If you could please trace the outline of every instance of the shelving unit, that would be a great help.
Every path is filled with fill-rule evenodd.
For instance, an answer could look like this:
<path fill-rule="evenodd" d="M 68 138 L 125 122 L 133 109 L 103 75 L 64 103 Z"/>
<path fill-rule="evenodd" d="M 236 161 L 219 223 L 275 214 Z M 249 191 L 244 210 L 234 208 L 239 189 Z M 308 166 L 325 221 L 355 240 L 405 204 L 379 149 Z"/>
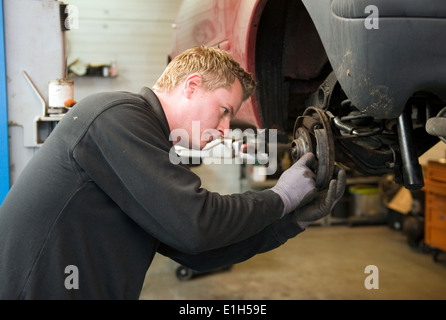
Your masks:
<path fill-rule="evenodd" d="M 446 159 L 434 160 L 428 161 L 427 168 L 427 177 L 425 185 L 426 190 L 425 195 L 425 243 L 434 248 L 434 260 L 436 261 L 440 251 L 446 251 Z"/>

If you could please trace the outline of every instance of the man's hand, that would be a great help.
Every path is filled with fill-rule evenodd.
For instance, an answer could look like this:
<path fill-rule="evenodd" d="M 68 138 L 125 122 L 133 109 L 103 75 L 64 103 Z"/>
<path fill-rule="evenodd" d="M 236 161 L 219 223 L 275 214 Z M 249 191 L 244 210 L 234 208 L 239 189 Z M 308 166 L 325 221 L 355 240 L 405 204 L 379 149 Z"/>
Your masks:
<path fill-rule="evenodd" d="M 283 172 L 275 186 L 271 190 L 278 194 L 281 198 L 284 204 L 284 208 L 283 215 L 284 215 L 292 211 L 299 206 L 301 206 L 313 200 L 317 193 L 315 182 L 316 176 L 313 170 L 316 165 L 316 161 L 315 157 L 312 153 L 308 153 L 303 156 L 287 170 Z"/>
<path fill-rule="evenodd" d="M 304 228 L 308 225 L 329 214 L 335 205 L 343 195 L 346 187 L 346 174 L 345 170 L 335 166 L 335 173 L 337 177 L 331 180 L 328 189 L 321 190 L 317 195 L 313 201 L 304 206 L 297 209 L 293 213 L 293 217 L 300 226 Z"/>

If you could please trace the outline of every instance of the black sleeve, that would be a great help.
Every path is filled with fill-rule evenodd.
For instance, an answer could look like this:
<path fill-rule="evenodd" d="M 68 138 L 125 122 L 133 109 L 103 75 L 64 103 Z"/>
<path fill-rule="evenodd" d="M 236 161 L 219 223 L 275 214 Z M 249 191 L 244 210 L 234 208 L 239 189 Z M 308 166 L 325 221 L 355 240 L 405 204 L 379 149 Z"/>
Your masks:
<path fill-rule="evenodd" d="M 133 220 L 148 233 L 167 245 L 179 251 L 194 254 L 233 244 L 244 240 L 258 233 L 280 217 L 283 209 L 283 204 L 279 196 L 270 190 L 223 196 L 203 189 L 199 178 L 184 165 L 172 163 L 169 159 L 169 153 L 173 147 L 163 131 L 156 116 L 144 107 L 127 104 L 121 104 L 104 112 L 95 120 L 74 149 L 73 155 L 77 163 L 96 184 Z"/>
<path fill-rule="evenodd" d="M 288 215 L 276 221 L 267 227 L 262 231 L 249 238 L 237 243 L 218 249 L 212 250 L 198 254 L 188 254 L 180 252 L 164 244 L 160 244 L 158 251 L 160 254 L 164 255 L 185 266 L 197 271 L 208 271 L 214 269 L 232 265 L 246 260 L 257 254 L 269 251 L 278 247 L 283 244 L 289 239 L 294 237 L 304 230 L 291 221 L 292 216 Z"/>

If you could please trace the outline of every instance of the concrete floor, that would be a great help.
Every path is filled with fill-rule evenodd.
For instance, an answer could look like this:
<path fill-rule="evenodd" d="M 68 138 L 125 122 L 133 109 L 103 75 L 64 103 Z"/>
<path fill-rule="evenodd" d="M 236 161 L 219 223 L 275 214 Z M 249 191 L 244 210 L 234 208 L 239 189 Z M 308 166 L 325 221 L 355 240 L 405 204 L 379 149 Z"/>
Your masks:
<path fill-rule="evenodd" d="M 393 230 L 386 225 L 362 226 L 331 225 L 333 226 L 312 226 L 306 231 L 276 250 L 256 256 L 249 260 L 233 266 L 231 270 L 195 278 L 188 281 L 179 281 L 175 275 L 176 263 L 162 256 L 157 255 L 147 275 L 140 299 L 153 300 L 191 299 L 204 300 L 218 300 L 223 299 L 234 300 L 269 299 L 273 300 L 340 299 L 359 299 L 363 300 L 374 299 L 446 299 L 446 253 L 440 254 L 438 262 L 434 262 L 431 253 L 425 253 L 410 247 L 401 231 Z M 364 272 L 367 265 L 375 265 L 378 269 L 378 289 L 365 289 L 365 281 L 369 274 Z"/>

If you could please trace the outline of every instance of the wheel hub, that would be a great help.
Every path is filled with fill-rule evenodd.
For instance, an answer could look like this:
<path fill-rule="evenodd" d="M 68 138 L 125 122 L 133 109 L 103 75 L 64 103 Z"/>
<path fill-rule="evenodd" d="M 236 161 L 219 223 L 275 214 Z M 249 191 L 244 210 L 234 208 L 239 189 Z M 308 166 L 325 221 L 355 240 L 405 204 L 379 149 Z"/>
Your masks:
<path fill-rule="evenodd" d="M 305 154 L 311 152 L 315 155 L 318 162 L 316 172 L 316 188 L 327 188 L 330 181 L 333 175 L 335 158 L 333 137 L 329 118 L 326 115 L 322 110 L 313 107 L 309 107 L 305 111 L 302 116 L 298 117 L 295 123 L 293 133 L 293 140 L 291 146 L 291 156 L 294 163 Z"/>

